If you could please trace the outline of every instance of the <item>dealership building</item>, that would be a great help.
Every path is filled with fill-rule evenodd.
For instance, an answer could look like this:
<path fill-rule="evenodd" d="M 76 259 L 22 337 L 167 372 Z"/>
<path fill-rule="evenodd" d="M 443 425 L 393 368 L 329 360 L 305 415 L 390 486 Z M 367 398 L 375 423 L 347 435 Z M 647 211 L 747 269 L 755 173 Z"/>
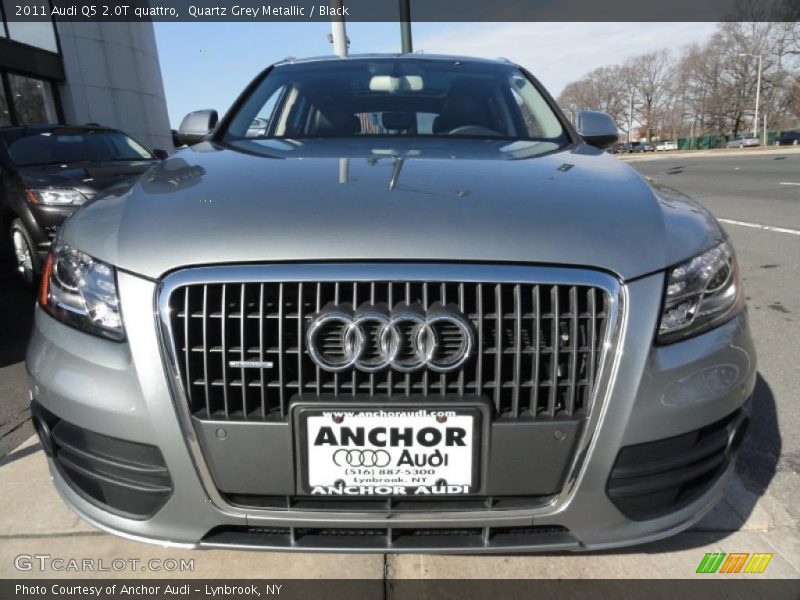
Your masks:
<path fill-rule="evenodd" d="M 150 22 L 112 23 L 31 21 L 25 22 L 11 20 L 6 17 L 13 8 L 13 0 L 0 0 L 0 127 L 44 123 L 84 124 L 95 123 L 120 129 L 152 148 L 172 150 L 170 127 L 153 26 Z"/>

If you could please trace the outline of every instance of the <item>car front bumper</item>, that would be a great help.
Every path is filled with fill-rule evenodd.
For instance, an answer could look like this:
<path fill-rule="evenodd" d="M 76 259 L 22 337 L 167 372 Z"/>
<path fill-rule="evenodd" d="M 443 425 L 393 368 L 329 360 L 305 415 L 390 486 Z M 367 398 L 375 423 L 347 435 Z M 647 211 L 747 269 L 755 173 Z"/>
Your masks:
<path fill-rule="evenodd" d="M 682 436 L 736 415 L 738 425 L 747 425 L 742 408 L 755 385 L 755 355 L 745 312 L 710 332 L 665 347 L 652 344 L 663 286 L 663 274 L 648 276 L 622 286 L 625 300 L 607 391 L 597 408 L 597 424 L 578 456 L 577 468 L 566 493 L 540 507 L 441 509 L 402 511 L 297 508 L 273 509 L 234 506 L 219 497 L 191 449 L 195 434 L 181 425 L 160 348 L 159 333 L 153 307 L 158 284 L 120 271 L 118 279 L 127 335 L 125 344 L 102 340 L 64 326 L 38 308 L 27 360 L 32 399 L 48 412 L 75 426 L 105 436 L 157 448 L 169 473 L 171 490 L 153 517 L 137 518 L 107 510 L 76 489 L 51 456 L 49 463 L 53 479 L 64 500 L 81 516 L 98 527 L 133 539 L 192 547 L 233 547 L 301 550 L 483 552 L 602 549 L 644 542 L 666 537 L 694 523 L 720 498 L 733 471 L 736 447 L 726 447 L 726 462 L 699 496 L 658 517 L 643 519 L 627 517 L 609 497 L 609 479 L 622 448 Z M 537 469 L 536 457 L 530 457 L 531 469 Z"/>

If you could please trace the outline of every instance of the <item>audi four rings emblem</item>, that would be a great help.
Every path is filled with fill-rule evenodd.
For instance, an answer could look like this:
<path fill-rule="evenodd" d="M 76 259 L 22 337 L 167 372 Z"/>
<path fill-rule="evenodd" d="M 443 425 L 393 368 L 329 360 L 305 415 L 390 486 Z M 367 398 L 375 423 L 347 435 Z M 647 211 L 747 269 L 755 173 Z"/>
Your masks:
<path fill-rule="evenodd" d="M 367 372 L 375 372 L 388 367 L 401 372 L 410 372 L 426 367 L 436 372 L 454 371 L 463 365 L 472 353 L 474 336 L 471 324 L 456 308 L 436 304 L 425 312 L 420 306 L 403 304 L 390 311 L 386 307 L 370 306 L 353 311 L 346 305 L 327 308 L 313 317 L 307 329 L 306 341 L 310 357 L 323 370 L 336 372 L 354 368 Z"/>
<path fill-rule="evenodd" d="M 358 449 L 338 449 L 333 456 L 333 461 L 336 466 L 367 467 L 384 467 L 388 466 L 391 460 L 391 456 L 386 450 Z"/>

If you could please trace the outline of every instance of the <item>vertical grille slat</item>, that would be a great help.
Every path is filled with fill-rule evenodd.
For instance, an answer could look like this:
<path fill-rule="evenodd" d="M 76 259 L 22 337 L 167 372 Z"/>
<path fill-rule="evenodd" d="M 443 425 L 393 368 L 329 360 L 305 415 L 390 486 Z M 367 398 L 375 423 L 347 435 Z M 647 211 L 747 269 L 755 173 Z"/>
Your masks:
<path fill-rule="evenodd" d="M 321 303 L 322 285 L 319 281 L 316 285 L 315 304 L 315 310 L 318 314 L 322 307 Z M 319 366 L 315 364 L 315 374 L 316 392 L 318 396 L 322 393 L 321 383 L 321 370 Z"/>
<path fill-rule="evenodd" d="M 410 373 L 405 373 L 405 395 L 410 397 L 411 391 L 411 378 Z M 407 305 L 411 305 L 411 286 L 410 282 L 405 282 L 405 301 Z"/>
<path fill-rule="evenodd" d="M 560 342 L 559 313 L 559 289 L 555 286 L 551 288 L 551 308 L 550 327 L 551 331 L 550 340 L 550 364 L 547 414 L 552 417 L 555 416 L 556 408 L 556 402 L 558 391 L 558 385 L 557 387 L 559 367 Z"/>
<path fill-rule="evenodd" d="M 428 282 L 424 282 L 422 285 L 422 301 L 424 310 L 428 311 L 427 310 L 429 307 L 428 286 Z M 423 372 L 423 381 L 422 385 L 423 389 L 423 396 L 427 397 L 429 393 L 429 373 L 426 368 Z"/>
<path fill-rule="evenodd" d="M 569 343 L 572 349 L 570 353 L 569 361 L 570 365 L 569 390 L 566 405 L 566 411 L 569 416 L 573 414 L 576 393 L 577 381 L 577 368 L 579 352 L 578 325 L 578 317 L 579 309 L 578 305 L 577 288 L 572 285 L 569 290 L 569 309 L 571 317 L 570 322 L 570 336 Z"/>
<path fill-rule="evenodd" d="M 259 361 L 263 362 L 265 360 L 264 349 L 264 332 L 265 328 L 264 305 L 264 283 L 259 284 L 259 300 L 258 323 L 259 355 Z M 260 397 L 260 406 L 262 419 L 266 419 L 267 411 L 267 402 L 265 380 L 265 369 L 259 369 Z"/>
<path fill-rule="evenodd" d="M 503 359 L 503 329 L 504 325 L 503 321 L 502 298 L 502 284 L 495 284 L 495 308 L 494 306 L 496 320 L 495 341 L 494 387 L 494 402 L 496 410 L 501 414 L 502 373 Z"/>
<path fill-rule="evenodd" d="M 440 375 L 440 380 L 439 384 L 440 388 L 440 395 L 445 396 L 447 389 L 447 374 L 443 372 Z M 440 302 L 442 306 L 447 306 L 447 294 L 446 283 L 442 282 L 440 285 Z"/>
<path fill-rule="evenodd" d="M 387 378 L 386 395 L 390 396 L 394 393 L 393 380 L 393 371 L 389 370 L 387 374 Z M 389 281 L 387 288 L 387 294 L 388 306 L 390 307 L 394 306 L 393 282 Z"/>
<path fill-rule="evenodd" d="M 303 344 L 304 304 L 303 283 L 299 282 L 297 285 L 297 348 L 297 384 L 298 394 L 302 395 L 305 389 L 303 374 L 303 360 L 304 356 L 303 351 L 304 342 Z"/>
<path fill-rule="evenodd" d="M 529 410 L 531 415 L 535 416 L 539 414 L 539 396 L 541 344 L 541 319 L 540 296 L 540 289 L 539 285 L 534 285 L 531 290 L 532 310 L 532 365 L 532 372 Z"/>
<path fill-rule="evenodd" d="M 240 361 L 243 363 L 246 359 L 246 350 L 247 346 L 245 325 L 246 317 L 246 284 L 240 285 L 240 303 L 239 314 L 240 336 L 239 342 L 240 356 Z M 242 403 L 242 411 L 243 417 L 246 421 L 248 417 L 247 395 L 248 390 L 246 370 L 243 365 L 240 369 L 240 375 L 242 383 L 241 389 Z"/>
<path fill-rule="evenodd" d="M 375 374 L 371 372 L 369 375 L 369 394 L 371 398 L 375 396 Z M 375 282 L 370 282 L 370 303 L 373 307 L 376 303 L 375 288 Z"/>
<path fill-rule="evenodd" d="M 466 314 L 465 303 L 464 284 L 463 282 L 458 284 L 458 299 L 459 309 L 462 314 Z M 458 376 L 458 391 L 459 395 L 463 396 L 465 392 L 465 369 L 460 369 Z"/>
<path fill-rule="evenodd" d="M 229 402 L 228 395 L 227 359 L 228 354 L 227 339 L 227 288 L 227 284 L 223 284 L 221 292 L 220 309 L 220 320 L 221 350 L 220 354 L 221 360 L 221 366 L 223 401 L 224 411 L 224 415 L 226 419 L 230 418 Z"/>
<path fill-rule="evenodd" d="M 356 369 L 352 369 L 351 382 L 351 395 L 355 396 L 357 392 L 357 388 L 358 372 Z M 358 309 L 358 283 L 353 281 L 352 288 L 352 305 L 354 309 Z"/>
<path fill-rule="evenodd" d="M 340 392 L 340 380 L 339 373 L 337 372 L 333 374 L 333 395 L 338 396 Z M 334 285 L 334 305 L 340 305 L 340 283 L 337 281 Z"/>
<path fill-rule="evenodd" d="M 597 330 L 596 289 L 590 288 L 587 292 L 587 300 L 589 312 L 589 317 L 587 325 L 588 332 L 587 341 L 589 358 L 587 368 L 587 375 L 586 380 L 593 383 L 595 375 L 595 367 L 597 336 Z M 588 384 L 585 388 L 585 401 L 588 409 L 588 404 L 591 398 L 591 389 Z"/>
<path fill-rule="evenodd" d="M 598 372 L 609 314 L 609 297 L 603 288 L 581 285 L 557 285 L 539 282 L 374 281 L 322 281 L 192 283 L 175 289 L 169 299 L 176 355 L 175 362 L 192 413 L 203 419 L 254 420 L 286 420 L 289 404 L 295 395 L 339 397 L 344 404 L 360 394 L 380 403 L 397 396 L 428 398 L 432 403 L 479 395 L 490 401 L 497 419 L 581 418 L 587 414 Z M 470 322 L 474 336 L 472 356 L 459 368 L 445 374 L 424 368 L 406 374 L 386 369 L 368 373 L 352 368 L 332 373 L 313 363 L 307 347 L 306 330 L 314 315 L 333 305 L 356 311 L 360 307 L 387 306 L 391 309 L 403 303 L 426 310 L 457 310 Z M 330 330 L 321 341 L 334 351 L 341 342 L 340 331 Z M 442 348 L 454 348 L 452 333 L 446 329 L 436 332 Z M 241 361 L 242 365 L 230 367 L 231 361 Z M 262 364 L 250 367 L 245 363 L 257 361 Z"/>
<path fill-rule="evenodd" d="M 484 393 L 483 380 L 483 363 L 485 351 L 484 342 L 484 329 L 483 292 L 483 285 L 479 282 L 476 287 L 476 307 L 478 330 L 477 360 L 476 379 L 476 391 L 479 395 Z"/>
<path fill-rule="evenodd" d="M 519 284 L 514 285 L 514 354 L 513 377 L 512 403 L 511 412 L 513 417 L 519 417 L 520 386 L 521 382 L 522 354 L 522 309 L 521 288 Z"/>
<path fill-rule="evenodd" d="M 285 332 L 284 323 L 284 283 L 278 283 L 278 302 L 277 311 L 278 331 L 277 333 L 278 345 L 277 349 L 278 353 L 278 383 L 280 411 L 282 418 L 285 414 L 287 400 L 285 396 L 284 365 L 284 358 L 285 354 L 284 343 L 284 336 Z"/>
<path fill-rule="evenodd" d="M 190 321 L 191 317 L 190 308 L 190 287 L 186 287 L 184 294 L 183 331 L 184 341 L 184 375 L 183 380 L 186 387 L 187 398 L 192 404 L 192 394 L 191 365 L 190 358 L 191 354 Z"/>
<path fill-rule="evenodd" d="M 204 284 L 203 289 L 202 322 L 203 360 L 203 380 L 206 414 L 207 418 L 211 418 L 212 413 L 210 387 L 209 377 L 210 377 L 208 365 L 209 354 L 208 337 L 208 286 Z"/>

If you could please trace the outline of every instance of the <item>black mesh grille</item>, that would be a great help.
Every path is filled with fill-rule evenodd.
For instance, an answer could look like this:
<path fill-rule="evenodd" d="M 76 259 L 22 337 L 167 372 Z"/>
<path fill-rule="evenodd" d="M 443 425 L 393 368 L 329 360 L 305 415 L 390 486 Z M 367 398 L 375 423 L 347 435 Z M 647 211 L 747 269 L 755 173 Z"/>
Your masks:
<path fill-rule="evenodd" d="M 572 285 L 429 282 L 326 282 L 194 284 L 175 289 L 169 300 L 179 370 L 186 390 L 191 412 L 201 419 L 260 420 L 286 418 L 290 398 L 295 395 L 349 397 L 367 395 L 379 399 L 392 396 L 453 397 L 480 395 L 491 399 L 498 418 L 525 418 L 580 417 L 585 414 L 596 378 L 608 313 L 608 295 L 600 288 Z M 455 372 L 443 374 L 424 368 L 409 374 L 386 369 L 372 374 L 352 369 L 335 374 L 318 368 L 305 349 L 305 330 L 313 315 L 329 305 L 402 304 L 420 303 L 426 308 L 438 303 L 455 308 L 468 318 L 474 329 L 476 348 L 469 360 Z M 254 368 L 230 367 L 230 361 L 271 361 L 272 367 Z"/>

